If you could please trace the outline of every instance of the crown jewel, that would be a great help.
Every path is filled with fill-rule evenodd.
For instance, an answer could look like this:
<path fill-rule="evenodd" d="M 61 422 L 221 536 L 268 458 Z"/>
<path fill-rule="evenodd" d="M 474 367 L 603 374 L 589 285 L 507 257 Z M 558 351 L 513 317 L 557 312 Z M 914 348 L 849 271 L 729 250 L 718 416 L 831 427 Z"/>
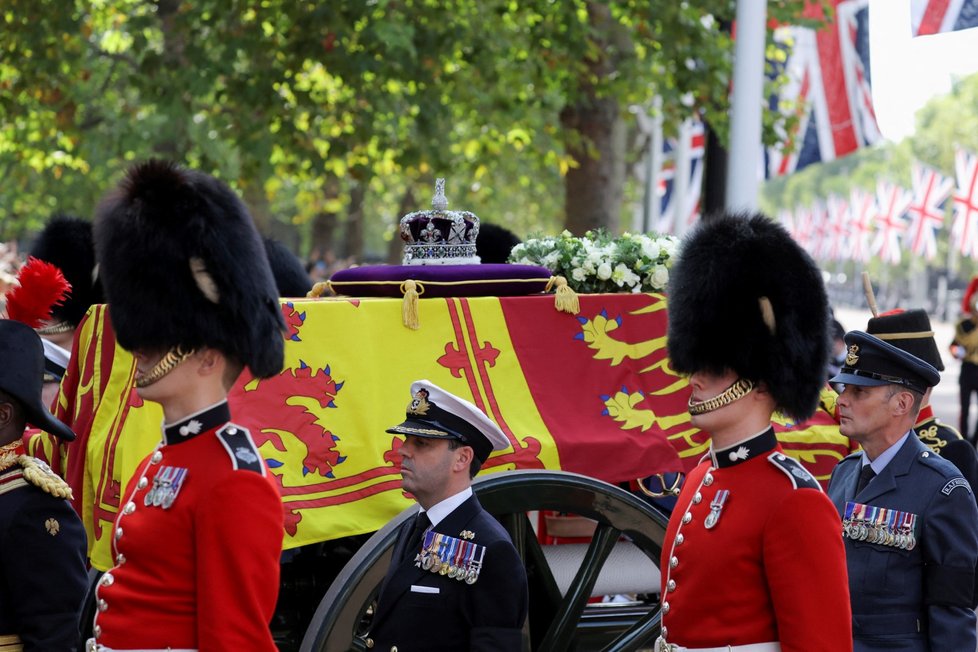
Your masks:
<path fill-rule="evenodd" d="M 479 217 L 468 211 L 447 211 L 448 201 L 444 192 L 444 179 L 439 177 L 436 181 L 435 191 L 431 210 L 411 212 L 400 219 L 400 234 L 405 243 L 403 264 L 408 265 L 443 264 L 479 264 L 480 260 L 476 253 L 475 243 L 479 230 Z"/>

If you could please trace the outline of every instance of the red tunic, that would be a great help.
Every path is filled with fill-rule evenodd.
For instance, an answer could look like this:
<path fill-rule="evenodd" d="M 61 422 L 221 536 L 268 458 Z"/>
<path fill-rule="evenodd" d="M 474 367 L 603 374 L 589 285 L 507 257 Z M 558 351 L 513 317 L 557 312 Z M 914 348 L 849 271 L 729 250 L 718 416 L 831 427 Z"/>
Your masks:
<path fill-rule="evenodd" d="M 173 432 L 179 425 L 167 428 L 164 445 L 141 463 L 123 495 L 126 499 L 116 521 L 114 551 L 116 566 L 103 575 L 97 590 L 96 642 L 117 649 L 174 649 L 274 651 L 275 647 L 268 625 L 273 615 L 279 587 L 279 564 L 284 531 L 281 498 L 247 430 L 226 422 L 226 418 L 217 425 L 206 424 L 199 435 L 188 431 L 187 439 L 174 444 Z M 166 495 L 164 478 L 178 476 L 181 469 L 185 470 L 179 489 L 168 508 L 158 500 Z M 155 506 L 151 490 L 161 484 Z"/>
<path fill-rule="evenodd" d="M 846 562 L 839 515 L 812 475 L 782 452 L 771 430 L 725 451 L 712 452 L 689 474 L 670 519 L 662 554 L 663 637 L 671 644 L 695 648 L 780 642 L 783 652 L 842 652 L 852 649 L 851 621 Z M 730 491 L 719 510 L 710 508 L 723 490 Z M 719 513 L 712 527 L 708 527 L 711 511 Z"/>

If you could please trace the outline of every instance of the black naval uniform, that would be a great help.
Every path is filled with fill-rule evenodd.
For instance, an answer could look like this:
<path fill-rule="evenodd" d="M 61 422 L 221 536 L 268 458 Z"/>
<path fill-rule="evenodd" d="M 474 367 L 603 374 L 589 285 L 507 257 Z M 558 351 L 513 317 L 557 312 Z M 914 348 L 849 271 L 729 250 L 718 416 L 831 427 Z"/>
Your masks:
<path fill-rule="evenodd" d="M 976 620 L 972 605 L 973 578 L 978 555 L 978 509 L 969 484 L 951 463 L 934 454 L 916 437 L 909 435 L 895 456 L 857 495 L 855 491 L 862 464 L 862 453 L 855 453 L 842 460 L 832 474 L 828 494 L 845 520 L 847 502 L 916 515 L 913 546 L 907 546 L 905 538 L 882 537 L 889 543 L 873 543 L 869 537 L 849 536 L 844 520 L 845 542 L 853 616 L 854 652 L 901 650 L 920 652 L 967 651 L 976 649 Z M 884 532 L 900 533 L 883 527 Z"/>
<path fill-rule="evenodd" d="M 421 541 L 407 542 L 415 521 L 410 518 L 403 526 L 395 543 L 391 565 L 382 585 L 375 617 L 365 641 L 367 647 L 375 650 L 405 652 L 441 652 L 469 650 L 476 652 L 518 651 L 522 649 L 521 634 L 528 609 L 528 593 L 525 569 L 507 533 L 495 519 L 482 508 L 473 494 L 434 527 L 433 531 L 457 538 L 472 532 L 472 542 L 486 547 L 481 571 L 476 582 L 471 584 L 415 566 L 415 556 L 420 551 Z"/>
<path fill-rule="evenodd" d="M 25 468 L 17 462 L 0 472 L 0 603 L 0 649 L 21 649 L 25 652 L 68 652 L 78 649 L 80 612 L 87 588 L 86 553 L 86 536 L 81 521 L 66 499 L 56 497 L 32 483 L 30 473 L 25 477 Z M 47 482 L 67 486 L 45 467 L 33 467 L 43 474 Z M 22 648 L 16 647 L 17 637 Z"/>

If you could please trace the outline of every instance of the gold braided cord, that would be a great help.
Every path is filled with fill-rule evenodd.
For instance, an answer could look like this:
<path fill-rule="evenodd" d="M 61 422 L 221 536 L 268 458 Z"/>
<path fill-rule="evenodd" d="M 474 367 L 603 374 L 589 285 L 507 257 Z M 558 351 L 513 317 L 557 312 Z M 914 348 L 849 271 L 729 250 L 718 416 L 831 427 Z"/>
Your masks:
<path fill-rule="evenodd" d="M 882 340 L 894 340 L 917 339 L 932 337 L 934 336 L 934 331 L 921 331 L 919 332 L 907 332 L 885 333 L 875 333 L 874 336 Z"/>
<path fill-rule="evenodd" d="M 740 378 L 723 392 L 715 397 L 704 401 L 696 402 L 690 399 L 688 403 L 688 411 L 690 415 L 701 415 L 716 410 L 732 403 L 745 396 L 754 389 L 754 383 L 749 380 Z"/>
<path fill-rule="evenodd" d="M 0 447 L 0 472 L 1 472 L 9 468 L 19 461 L 20 454 L 18 450 L 22 441 L 18 439 L 10 443 Z"/>
<path fill-rule="evenodd" d="M 195 353 L 195 350 L 185 351 L 180 345 L 169 350 L 154 366 L 149 373 L 137 379 L 135 384 L 137 388 L 147 387 L 160 380 L 180 364 Z"/>
<path fill-rule="evenodd" d="M 52 471 L 46 464 L 36 458 L 26 455 L 21 455 L 18 461 L 23 469 L 24 478 L 47 493 L 57 498 L 72 499 L 72 491 L 69 485 Z"/>

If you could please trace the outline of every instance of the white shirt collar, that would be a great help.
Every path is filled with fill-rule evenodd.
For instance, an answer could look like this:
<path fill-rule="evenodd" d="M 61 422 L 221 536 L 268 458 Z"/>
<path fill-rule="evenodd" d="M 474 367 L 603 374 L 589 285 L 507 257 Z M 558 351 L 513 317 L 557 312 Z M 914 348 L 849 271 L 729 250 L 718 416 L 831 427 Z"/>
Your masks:
<path fill-rule="evenodd" d="M 862 465 L 870 464 L 873 470 L 877 475 L 880 474 L 890 461 L 894 458 L 908 438 L 912 431 L 908 432 L 871 462 L 868 459 L 864 450 L 862 458 Z"/>
<path fill-rule="evenodd" d="M 436 525 L 445 518 L 470 497 L 472 496 L 472 490 L 470 485 L 460 492 L 441 501 L 427 510 L 428 517 L 434 527 Z"/>

